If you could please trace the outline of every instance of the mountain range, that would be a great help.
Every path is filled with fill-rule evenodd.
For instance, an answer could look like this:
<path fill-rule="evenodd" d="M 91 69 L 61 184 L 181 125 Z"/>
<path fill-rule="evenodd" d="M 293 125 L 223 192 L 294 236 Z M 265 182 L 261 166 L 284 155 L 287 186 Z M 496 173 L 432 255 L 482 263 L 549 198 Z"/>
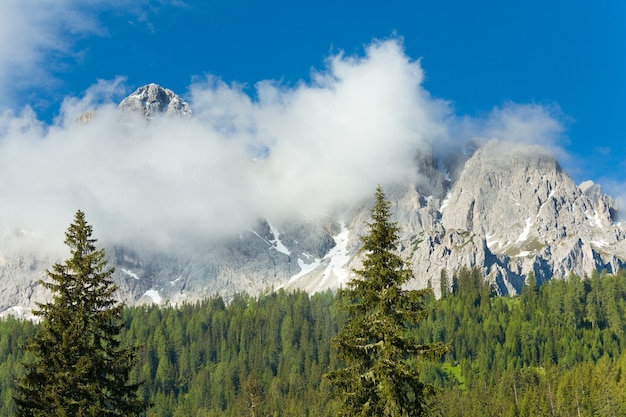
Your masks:
<path fill-rule="evenodd" d="M 572 273 L 582 276 L 603 269 L 613 272 L 626 267 L 626 224 L 620 220 L 616 202 L 591 181 L 576 184 L 547 149 L 534 145 L 521 145 L 495 139 L 481 143 L 470 143 L 443 158 L 436 157 L 433 152 L 423 151 L 415 156 L 415 168 L 421 180 L 385 185 L 385 192 L 392 205 L 393 218 L 400 228 L 399 252 L 411 266 L 415 277 L 408 285 L 413 288 L 432 287 L 436 295 L 452 284 L 449 279 L 442 283 L 443 270 L 449 276 L 463 266 L 480 268 L 497 293 L 514 295 L 520 292 L 529 273 L 533 273 L 539 283 L 552 279 L 566 279 Z M 279 219 L 258 218 L 256 222 L 229 237 L 207 241 L 187 253 L 147 250 L 122 241 L 106 248 L 111 263 L 116 269 L 114 278 L 119 287 L 118 296 L 127 304 L 185 302 L 219 294 L 227 298 L 238 292 L 258 293 L 278 288 L 303 289 L 311 293 L 341 287 L 353 276 L 352 268 L 359 268 L 360 236 L 365 233 L 372 200 L 358 201 L 336 213 L 313 217 L 300 213 Z M 24 314 L 48 296 L 38 282 L 56 259 L 54 255 L 36 250 L 28 233 L 18 231 L 0 243 L 0 315 Z M 148 121 L 160 114 L 170 118 L 193 118 L 193 113 L 188 104 L 172 91 L 152 83 L 138 89 L 119 104 L 119 112 L 136 113 Z M 88 124 L 97 114 L 89 111 L 76 120 Z"/>

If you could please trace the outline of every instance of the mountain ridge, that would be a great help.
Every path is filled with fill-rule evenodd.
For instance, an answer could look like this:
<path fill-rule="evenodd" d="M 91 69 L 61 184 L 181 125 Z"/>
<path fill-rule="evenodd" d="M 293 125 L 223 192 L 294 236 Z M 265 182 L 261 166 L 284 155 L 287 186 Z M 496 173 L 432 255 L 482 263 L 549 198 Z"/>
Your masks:
<path fill-rule="evenodd" d="M 604 194 L 598 184 L 586 181 L 577 186 L 549 151 L 536 145 L 521 145 L 494 139 L 480 144 L 470 143 L 443 158 L 437 158 L 432 151 L 424 150 L 415 156 L 415 170 L 420 173 L 418 181 L 384 185 L 387 196 L 392 204 L 393 218 L 401 228 L 398 252 L 412 265 L 415 278 L 408 286 L 415 288 L 432 287 L 436 295 L 440 293 L 442 271 L 453 272 L 464 266 L 480 268 L 499 294 L 519 294 L 530 271 L 534 273 L 540 283 L 554 277 L 565 278 L 571 273 L 583 275 L 602 269 L 613 272 L 626 267 L 626 235 L 623 222 L 618 221 L 615 200 Z M 122 241 L 107 248 L 109 259 L 116 268 L 114 278 L 119 287 L 118 296 L 127 304 L 185 302 L 219 294 L 227 298 L 238 292 L 256 294 L 272 288 L 303 289 L 311 292 L 338 288 L 353 276 L 352 269 L 360 267 L 359 236 L 365 233 L 371 201 L 355 201 L 352 206 L 335 213 L 311 217 L 298 212 L 281 219 L 258 218 L 257 222 L 230 237 L 206 242 L 187 254 L 136 248 Z M 32 237 L 13 236 L 0 244 L 0 315 L 25 311 L 46 296 L 37 283 L 55 259 L 53 255 L 14 250 L 18 245 L 27 246 Z M 157 116 L 191 118 L 193 114 L 188 104 L 178 95 L 155 84 L 149 84 L 138 89 L 119 104 L 119 112 L 136 112 L 147 120 Z M 87 117 L 79 122 L 90 123 Z"/>

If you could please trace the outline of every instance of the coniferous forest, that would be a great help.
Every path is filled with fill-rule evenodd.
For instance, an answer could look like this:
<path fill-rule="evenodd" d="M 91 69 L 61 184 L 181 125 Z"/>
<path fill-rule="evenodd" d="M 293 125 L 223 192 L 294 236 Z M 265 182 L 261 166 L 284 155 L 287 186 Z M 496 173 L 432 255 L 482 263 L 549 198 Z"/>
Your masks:
<path fill-rule="evenodd" d="M 431 296 L 427 301 L 428 316 L 413 330 L 418 339 L 428 342 L 444 341 L 451 349 L 440 361 L 421 363 L 422 379 L 438 388 L 430 414 L 437 416 L 620 416 L 626 414 L 626 273 L 594 274 L 590 277 L 569 276 L 567 280 L 552 280 L 539 286 L 531 276 L 520 297 L 499 297 L 494 295 L 477 270 L 462 269 L 448 277 L 452 288 L 437 301 Z M 309 295 L 302 292 L 289 293 L 281 290 L 254 297 L 240 294 L 227 302 L 219 297 L 181 306 L 149 306 L 125 308 L 121 340 L 128 346 L 140 345 L 137 364 L 131 374 L 131 382 L 142 381 L 140 395 L 151 403 L 147 416 L 330 416 L 335 414 L 338 405 L 331 400 L 329 384 L 324 375 L 342 365 L 330 343 L 345 320 L 338 306 L 337 296 L 330 292 Z M 15 416 L 13 383 L 22 371 L 20 364 L 24 358 L 23 345 L 35 334 L 38 325 L 8 317 L 0 322 L 0 416 Z"/>

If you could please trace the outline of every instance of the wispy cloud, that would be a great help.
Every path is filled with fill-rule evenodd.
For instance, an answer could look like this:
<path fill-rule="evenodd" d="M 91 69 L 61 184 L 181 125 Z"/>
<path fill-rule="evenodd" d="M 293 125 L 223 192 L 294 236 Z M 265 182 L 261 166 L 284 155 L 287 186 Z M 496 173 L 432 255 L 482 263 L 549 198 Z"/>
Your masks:
<path fill-rule="evenodd" d="M 70 33 L 96 32 L 97 28 L 93 21 L 86 16 L 82 19 L 77 18 L 75 13 L 71 13 L 71 1 L 66 0 L 52 1 L 8 1 L 0 2 L 0 63 L 0 97 L 10 97 L 13 88 L 29 84 L 46 83 L 50 81 L 49 72 L 53 69 L 48 65 L 44 65 L 45 57 L 65 56 L 71 53 L 71 42 L 68 37 Z"/>
<path fill-rule="evenodd" d="M 189 97 L 195 116 L 190 119 L 156 119 L 149 123 L 120 114 L 112 101 L 97 106 L 98 117 L 84 125 L 74 122 L 80 113 L 118 94 L 124 79 L 99 82 L 82 97 L 66 99 L 60 117 L 52 127 L 41 124 L 31 112 L 5 112 L 0 118 L 0 231 L 6 234 L 18 227 L 39 232 L 58 240 L 76 209 L 82 208 L 100 236 L 107 241 L 140 241 L 165 248 L 237 233 L 262 215 L 278 220 L 295 211 L 312 214 L 326 213 L 369 196 L 376 185 L 420 178 L 414 163 L 417 153 L 459 147 L 473 135 L 492 136 L 518 141 L 559 145 L 555 138 L 562 129 L 559 120 L 540 106 L 525 107 L 509 104 L 481 120 L 461 121 L 447 101 L 434 98 L 422 87 L 423 71 L 419 62 L 407 57 L 399 39 L 373 42 L 362 56 L 336 55 L 329 57 L 324 68 L 312 74 L 311 80 L 290 88 L 268 80 L 257 83 L 253 98 L 240 87 L 209 77 L 190 86 Z M 463 133 L 459 125 L 473 126 Z"/>
<path fill-rule="evenodd" d="M 183 5 L 181 1 L 171 0 L 35 0 L 7 0 L 0 2 L 0 77 L 0 97 L 4 105 L 15 102 L 17 94 L 24 89 L 35 87 L 52 89 L 59 80 L 54 76 L 79 60 L 82 52 L 76 48 L 78 40 L 91 36 L 107 36 L 107 28 L 99 21 L 98 14 L 104 11 L 117 11 L 129 16 L 133 19 L 149 24 L 150 16 L 166 5 Z"/>
<path fill-rule="evenodd" d="M 564 124 L 567 118 L 556 105 L 522 104 L 507 102 L 501 107 L 494 108 L 485 121 L 482 136 L 504 138 L 508 141 L 523 144 L 539 144 L 554 149 L 564 147 L 566 141 Z"/>

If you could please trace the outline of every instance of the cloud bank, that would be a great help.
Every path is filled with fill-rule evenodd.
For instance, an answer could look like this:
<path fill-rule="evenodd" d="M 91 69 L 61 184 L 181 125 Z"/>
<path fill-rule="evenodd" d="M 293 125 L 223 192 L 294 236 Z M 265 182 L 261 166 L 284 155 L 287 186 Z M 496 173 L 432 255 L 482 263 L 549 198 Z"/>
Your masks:
<path fill-rule="evenodd" d="M 542 106 L 506 104 L 481 120 L 455 116 L 451 102 L 433 97 L 423 88 L 424 72 L 419 62 L 406 56 L 399 38 L 369 44 L 362 56 L 335 55 L 328 58 L 323 69 L 312 73 L 311 80 L 290 88 L 271 81 L 259 81 L 250 95 L 243 86 L 228 85 L 211 75 L 189 86 L 188 97 L 195 116 L 190 119 L 155 119 L 149 122 L 121 114 L 110 100 L 123 88 L 123 79 L 98 82 L 81 97 L 66 98 L 57 121 L 51 125 L 42 124 L 28 108 L 20 112 L 6 111 L 0 116 L 0 234 L 6 236 L 21 228 L 59 242 L 76 209 L 84 210 L 99 239 L 109 243 L 134 241 L 162 248 L 173 248 L 185 242 L 208 241 L 244 230 L 262 215 L 276 221 L 294 212 L 318 216 L 371 196 L 377 184 L 420 179 L 414 161 L 419 152 L 446 152 L 477 136 L 557 146 L 564 127 L 555 115 Z M 95 110 L 99 115 L 87 124 L 76 123 L 76 117 L 86 110 Z"/>

